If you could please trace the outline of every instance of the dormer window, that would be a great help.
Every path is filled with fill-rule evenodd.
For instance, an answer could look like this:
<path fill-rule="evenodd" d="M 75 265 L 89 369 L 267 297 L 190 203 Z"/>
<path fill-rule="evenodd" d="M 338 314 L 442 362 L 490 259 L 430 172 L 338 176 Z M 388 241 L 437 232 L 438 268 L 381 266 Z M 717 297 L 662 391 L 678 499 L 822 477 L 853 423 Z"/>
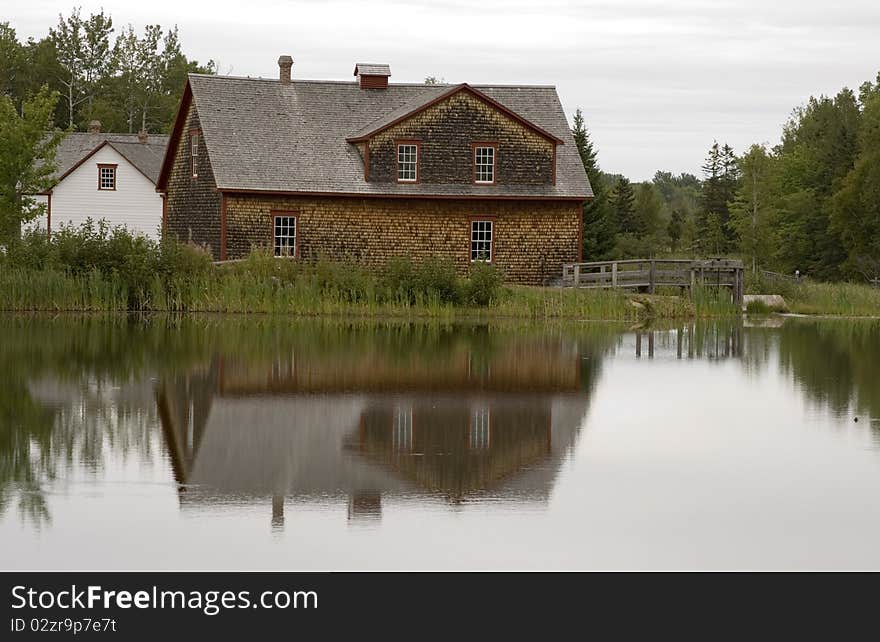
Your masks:
<path fill-rule="evenodd" d="M 485 184 L 490 185 L 495 183 L 495 170 L 497 151 L 497 145 L 493 143 L 478 143 L 474 145 L 474 182 L 478 184 Z"/>
<path fill-rule="evenodd" d="M 405 141 L 397 143 L 397 178 L 398 182 L 417 182 L 419 174 L 418 169 L 420 145 L 418 141 Z"/>
<path fill-rule="evenodd" d="M 198 176 L 198 164 L 197 162 L 199 150 L 199 139 L 200 137 L 198 131 L 192 131 L 190 134 L 190 142 L 191 176 L 194 178 Z"/>
<path fill-rule="evenodd" d="M 98 164 L 98 189 L 102 191 L 112 191 L 116 190 L 116 180 L 117 164 Z"/>

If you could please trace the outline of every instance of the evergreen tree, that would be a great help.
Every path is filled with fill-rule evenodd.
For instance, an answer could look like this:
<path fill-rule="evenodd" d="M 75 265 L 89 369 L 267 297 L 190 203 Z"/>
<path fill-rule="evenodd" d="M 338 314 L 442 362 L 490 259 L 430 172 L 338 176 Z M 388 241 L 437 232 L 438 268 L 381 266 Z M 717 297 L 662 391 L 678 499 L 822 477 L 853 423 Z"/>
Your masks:
<path fill-rule="evenodd" d="M 583 233 L 583 242 L 582 253 L 585 260 L 601 260 L 608 257 L 614 245 L 614 236 L 616 232 L 610 210 L 606 185 L 598 165 L 597 155 L 586 128 L 582 112 L 579 107 L 575 113 L 572 132 L 576 145 L 594 194 L 593 198 L 584 204 L 582 217 Z"/>
<path fill-rule="evenodd" d="M 710 148 L 705 162 L 702 167 L 704 178 L 702 185 L 702 207 L 698 217 L 697 227 L 703 241 L 702 249 L 717 254 L 727 251 L 732 233 L 729 226 L 729 202 L 733 200 L 737 188 L 738 174 L 735 154 L 729 145 L 719 146 L 717 139 Z"/>
<path fill-rule="evenodd" d="M 630 182 L 627 178 L 621 177 L 617 182 L 611 195 L 611 208 L 615 223 L 615 232 L 622 234 L 627 234 L 638 235 L 638 223 L 636 218 L 635 201 L 635 196 L 634 191 Z"/>

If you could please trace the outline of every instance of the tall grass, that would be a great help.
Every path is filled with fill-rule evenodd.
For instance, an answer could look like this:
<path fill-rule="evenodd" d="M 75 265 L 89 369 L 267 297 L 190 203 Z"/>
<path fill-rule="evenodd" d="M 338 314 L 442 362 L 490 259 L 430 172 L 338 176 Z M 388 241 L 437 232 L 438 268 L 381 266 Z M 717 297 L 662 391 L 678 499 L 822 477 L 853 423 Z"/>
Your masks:
<path fill-rule="evenodd" d="M 216 265 L 198 248 L 169 239 L 158 242 L 90 222 L 79 228 L 64 228 L 50 237 L 32 232 L 0 254 L 0 309 L 11 311 L 146 311 L 368 316 L 392 316 L 446 318 L 467 316 L 530 319 L 580 319 L 634 321 L 648 318 L 667 319 L 700 316 L 726 316 L 737 312 L 709 290 L 698 292 L 692 300 L 681 296 L 652 296 L 616 291 L 504 286 L 502 272 L 490 264 L 474 264 L 466 277 L 460 277 L 453 263 L 436 258 L 417 263 L 405 258 L 395 258 L 374 272 L 356 264 L 324 261 L 304 262 L 280 259 L 258 249 L 241 261 Z"/>
<path fill-rule="evenodd" d="M 746 292 L 750 294 L 779 294 L 784 298 L 791 312 L 803 314 L 818 314 L 852 316 L 880 316 L 880 288 L 866 284 L 848 283 L 825 283 L 809 280 L 769 279 L 760 275 L 748 274 L 746 284 Z"/>

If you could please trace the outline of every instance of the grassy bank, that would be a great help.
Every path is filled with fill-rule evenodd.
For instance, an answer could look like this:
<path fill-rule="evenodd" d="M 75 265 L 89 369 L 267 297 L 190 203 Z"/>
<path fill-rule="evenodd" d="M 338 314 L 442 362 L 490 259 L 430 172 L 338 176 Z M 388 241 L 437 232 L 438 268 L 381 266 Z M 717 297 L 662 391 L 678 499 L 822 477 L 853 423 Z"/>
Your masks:
<path fill-rule="evenodd" d="M 504 285 L 502 273 L 492 265 L 474 263 L 466 279 L 459 276 L 452 262 L 433 258 L 417 264 L 404 258 L 393 259 L 379 269 L 370 271 L 357 264 L 280 260 L 258 250 L 240 262 L 214 265 L 208 255 L 196 247 L 168 240 L 157 243 L 125 232 L 88 224 L 78 229 L 62 229 L 49 239 L 43 234 L 30 234 L 0 255 L 0 309 L 8 311 L 120 312 L 125 311 L 318 315 L 428 317 L 436 318 L 473 317 L 503 317 L 523 319 L 583 319 L 637 321 L 649 318 L 682 318 L 735 313 L 729 305 L 721 304 L 709 293 L 701 293 L 692 300 L 677 296 L 649 296 L 607 291 L 583 291 Z"/>
<path fill-rule="evenodd" d="M 174 312 L 364 316 L 455 318 L 460 317 L 488 317 L 534 319 L 578 319 L 636 321 L 652 318 L 667 319 L 717 315 L 717 305 L 697 306 L 686 297 L 634 295 L 622 292 L 575 290 L 521 286 L 497 286 L 485 306 L 469 301 L 458 302 L 446 300 L 436 291 L 417 292 L 412 296 L 397 293 L 390 295 L 382 290 L 377 278 L 366 279 L 364 288 L 325 282 L 313 276 L 302 276 L 292 281 L 282 281 L 251 274 L 244 270 L 230 271 L 216 268 L 207 274 L 182 280 L 165 280 L 157 276 L 151 278 L 141 294 L 133 298 L 126 285 L 118 275 L 105 275 L 96 270 L 81 274 L 52 270 L 6 269 L 0 276 L 0 309 L 7 311 L 90 312 L 122 312 L 127 311 Z"/>
<path fill-rule="evenodd" d="M 747 279 L 747 294 L 780 294 L 785 300 L 790 312 L 801 314 L 851 316 L 880 316 L 880 288 L 865 284 L 843 283 L 826 283 L 804 280 L 797 282 L 792 280 L 759 278 L 749 275 Z"/>
<path fill-rule="evenodd" d="M 391 316 L 447 318 L 460 317 L 502 317 L 524 319 L 578 319 L 636 321 L 654 319 L 731 316 L 736 314 L 726 291 L 700 290 L 691 298 L 679 296 L 677 291 L 650 296 L 618 291 L 591 291 L 504 285 L 502 273 L 492 265 L 474 263 L 466 279 L 458 275 L 451 261 L 434 258 L 417 264 L 405 258 L 393 259 L 379 269 L 369 270 L 356 263 L 309 262 L 278 259 L 258 250 L 242 261 L 216 266 L 201 249 L 169 239 L 157 242 L 104 226 L 87 224 L 79 228 L 59 230 L 50 237 L 32 232 L 0 254 L 0 309 L 8 311 L 116 311 L 294 314 L 298 315 Z"/>

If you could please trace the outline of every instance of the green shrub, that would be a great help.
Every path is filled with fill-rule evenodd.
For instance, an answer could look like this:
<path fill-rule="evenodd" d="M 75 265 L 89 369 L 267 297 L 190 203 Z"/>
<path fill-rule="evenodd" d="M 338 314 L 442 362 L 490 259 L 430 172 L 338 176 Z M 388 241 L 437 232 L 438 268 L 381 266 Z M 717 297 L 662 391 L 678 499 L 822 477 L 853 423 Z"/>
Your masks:
<path fill-rule="evenodd" d="M 451 260 L 442 258 L 432 257 L 418 265 L 415 272 L 415 281 L 417 285 L 417 291 L 425 301 L 433 300 L 443 304 L 450 304 L 455 305 L 460 303 L 462 299 L 462 288 L 456 272 L 455 266 Z"/>
<path fill-rule="evenodd" d="M 503 282 L 503 276 L 500 270 L 492 264 L 479 262 L 472 265 L 468 282 L 465 287 L 465 296 L 466 302 L 473 305 L 485 307 L 498 300 Z"/>

